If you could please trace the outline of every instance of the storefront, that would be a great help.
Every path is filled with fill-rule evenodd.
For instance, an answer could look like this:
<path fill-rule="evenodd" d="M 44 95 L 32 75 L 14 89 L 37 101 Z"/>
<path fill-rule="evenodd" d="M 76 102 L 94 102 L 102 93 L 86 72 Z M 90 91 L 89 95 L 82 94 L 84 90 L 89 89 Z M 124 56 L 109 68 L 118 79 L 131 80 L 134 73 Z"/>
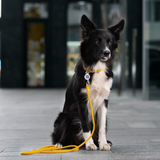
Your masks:
<path fill-rule="evenodd" d="M 98 0 L 94 1 L 90 0 L 81 1 L 73 0 L 68 1 L 64 0 L 59 1 L 57 0 L 51 1 L 53 0 L 23 0 L 25 1 L 16 0 L 16 6 L 14 1 L 6 0 L 2 4 L 2 16 L 0 19 L 1 43 L 1 63 L 2 67 L 1 76 L 1 84 L 2 88 L 62 88 L 66 87 L 74 72 L 75 65 L 79 58 L 79 45 L 81 40 L 80 19 L 82 14 L 86 14 L 91 20 L 97 24 L 98 28 L 106 29 L 110 25 L 117 23 L 122 18 L 126 20 L 125 28 L 122 34 L 121 42 L 119 46 L 113 66 L 114 78 L 114 88 L 117 92 L 119 96 L 127 90 L 131 90 L 134 96 L 137 89 L 143 92 L 144 99 L 159 99 L 160 79 L 158 69 L 160 45 L 159 43 L 160 39 L 158 30 L 159 26 L 160 12 L 158 8 L 160 1 L 158 0 L 134 0 Z"/>
<path fill-rule="evenodd" d="M 143 0 L 143 99 L 160 99 L 160 71 L 159 67 L 160 61 L 160 0 Z"/>

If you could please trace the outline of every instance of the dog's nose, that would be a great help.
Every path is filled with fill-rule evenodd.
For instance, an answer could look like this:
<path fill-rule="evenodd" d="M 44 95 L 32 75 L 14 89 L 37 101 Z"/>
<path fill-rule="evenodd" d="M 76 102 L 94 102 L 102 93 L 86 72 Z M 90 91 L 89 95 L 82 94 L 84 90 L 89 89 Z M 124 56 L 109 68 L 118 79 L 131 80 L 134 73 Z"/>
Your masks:
<path fill-rule="evenodd" d="M 110 53 L 110 51 L 108 50 L 106 50 L 103 52 L 104 56 L 108 56 Z"/>

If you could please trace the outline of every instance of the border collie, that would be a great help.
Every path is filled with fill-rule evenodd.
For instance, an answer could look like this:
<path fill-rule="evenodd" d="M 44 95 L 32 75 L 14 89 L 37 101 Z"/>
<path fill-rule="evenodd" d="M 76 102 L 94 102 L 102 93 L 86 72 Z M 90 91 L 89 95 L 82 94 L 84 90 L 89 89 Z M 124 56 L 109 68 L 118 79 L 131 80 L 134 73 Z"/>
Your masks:
<path fill-rule="evenodd" d="M 91 73 L 87 72 L 90 76 L 90 96 L 93 107 L 93 111 L 94 113 L 96 126 L 94 134 L 85 145 L 87 150 L 97 150 L 97 146 L 101 150 L 110 150 L 112 143 L 106 140 L 107 124 L 107 117 L 106 117 L 108 106 L 108 100 L 113 80 L 112 66 L 112 62 L 115 56 L 115 51 L 118 46 L 118 42 L 120 41 L 120 34 L 124 27 L 125 22 L 123 18 L 120 22 L 113 26 L 109 26 L 107 30 L 101 29 L 97 29 L 97 27 L 94 23 L 90 21 L 86 15 L 81 16 L 82 40 L 80 47 L 80 59 L 76 65 L 75 69 L 75 73 L 68 86 L 66 93 L 64 107 L 62 112 L 58 116 L 54 123 L 54 130 L 51 136 L 52 138 L 52 143 L 57 145 L 57 147 L 60 147 L 68 145 L 79 145 L 89 137 L 91 133 L 93 127 L 92 122 L 91 113 L 87 96 L 85 87 L 87 82 L 84 78 L 85 72 L 84 67 L 88 70 L 96 71 L 97 70 L 103 70 L 96 73 Z"/>

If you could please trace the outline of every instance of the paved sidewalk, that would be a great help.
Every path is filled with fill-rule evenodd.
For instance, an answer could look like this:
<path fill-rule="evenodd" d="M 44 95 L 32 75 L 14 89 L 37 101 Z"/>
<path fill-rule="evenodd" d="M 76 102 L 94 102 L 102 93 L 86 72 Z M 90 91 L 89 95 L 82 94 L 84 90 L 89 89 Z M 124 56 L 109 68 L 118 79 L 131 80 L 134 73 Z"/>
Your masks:
<path fill-rule="evenodd" d="M 70 160 L 74 159 L 79 160 L 85 159 L 86 160 L 111 160 L 134 160 L 132 159 L 142 160 L 146 159 L 151 160 L 155 159 L 160 160 L 160 101 L 144 101 L 125 96 L 117 97 L 115 93 L 112 92 L 110 99 L 108 115 L 109 121 L 109 130 L 107 139 L 113 141 L 113 146 L 111 151 L 87 151 L 81 148 L 79 151 L 71 153 L 55 154 L 49 154 L 21 155 L 20 152 L 29 150 L 51 144 L 50 135 L 53 129 L 53 122 L 58 114 L 62 109 L 64 101 L 65 90 L 55 90 L 47 89 L 49 90 L 27 89 L 13 90 L 7 89 L 9 90 L 0 90 L 0 160 L 42 160 Z"/>

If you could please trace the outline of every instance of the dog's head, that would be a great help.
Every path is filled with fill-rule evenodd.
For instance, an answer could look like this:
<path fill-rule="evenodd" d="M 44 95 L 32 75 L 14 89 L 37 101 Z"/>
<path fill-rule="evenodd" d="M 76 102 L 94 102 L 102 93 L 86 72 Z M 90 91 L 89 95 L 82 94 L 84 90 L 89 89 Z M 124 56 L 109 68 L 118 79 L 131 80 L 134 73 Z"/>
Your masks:
<path fill-rule="evenodd" d="M 110 63 L 114 57 L 114 52 L 117 47 L 118 47 L 118 43 L 120 39 L 120 34 L 124 27 L 125 22 L 123 18 L 118 24 L 108 27 L 108 29 L 107 30 L 101 29 L 97 29 L 97 27 L 94 23 L 90 21 L 86 15 L 83 15 L 81 18 L 82 37 L 82 42 L 80 48 L 81 52 L 81 56 L 86 65 L 91 65 L 99 60 L 106 63 Z"/>

